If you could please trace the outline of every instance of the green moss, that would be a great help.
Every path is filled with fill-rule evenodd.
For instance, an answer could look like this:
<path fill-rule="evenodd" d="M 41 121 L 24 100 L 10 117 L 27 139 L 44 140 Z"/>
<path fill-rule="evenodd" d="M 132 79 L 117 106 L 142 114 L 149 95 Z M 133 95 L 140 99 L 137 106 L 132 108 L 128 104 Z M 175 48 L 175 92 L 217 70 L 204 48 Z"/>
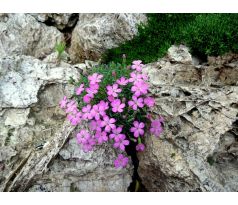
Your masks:
<path fill-rule="evenodd" d="M 220 55 L 230 51 L 237 52 L 238 50 L 238 14 L 148 14 L 148 23 L 146 26 L 140 25 L 138 29 L 139 34 L 129 41 L 128 41 L 116 48 L 108 50 L 103 57 L 103 61 L 107 63 L 111 61 L 122 63 L 122 54 L 126 54 L 126 63 L 129 64 L 135 59 L 141 59 L 145 63 L 153 62 L 165 55 L 169 47 L 174 44 L 184 44 L 188 46 L 195 55 Z"/>
<path fill-rule="evenodd" d="M 191 50 L 194 53 L 204 55 L 221 55 L 229 51 L 236 52 L 238 51 L 238 14 L 199 14 L 195 19 L 195 21 L 191 22 L 182 30 L 182 34 L 181 38 Z"/>

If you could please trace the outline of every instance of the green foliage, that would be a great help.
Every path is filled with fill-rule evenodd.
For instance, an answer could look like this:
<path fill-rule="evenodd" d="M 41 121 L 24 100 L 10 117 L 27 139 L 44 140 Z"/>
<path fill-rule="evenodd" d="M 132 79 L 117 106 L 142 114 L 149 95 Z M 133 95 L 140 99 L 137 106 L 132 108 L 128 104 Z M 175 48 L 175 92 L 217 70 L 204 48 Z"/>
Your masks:
<path fill-rule="evenodd" d="M 132 39 L 133 40 L 128 41 L 121 45 L 117 48 L 111 49 L 107 51 L 104 57 L 104 61 L 107 62 L 113 61 L 117 62 L 121 62 L 121 58 L 122 54 L 126 54 L 126 59 L 128 63 L 135 59 L 141 59 L 144 63 L 148 63 L 156 60 L 160 57 L 164 56 L 170 46 L 175 43 L 178 38 L 178 34 L 181 27 L 185 26 L 188 22 L 193 20 L 197 16 L 194 14 L 148 14 L 148 23 L 146 26 L 140 25 L 138 29 L 139 34 Z"/>
<path fill-rule="evenodd" d="M 238 51 L 238 14 L 201 14 L 197 15 L 194 21 L 189 23 L 182 31 L 181 38 L 191 50 L 193 53 L 201 55 L 221 55 L 229 51 L 236 52 Z"/>
<path fill-rule="evenodd" d="M 184 44 L 188 46 L 195 55 L 220 55 L 230 51 L 237 52 L 238 50 L 238 14 L 148 14 L 148 23 L 146 26 L 140 25 L 138 29 L 139 34 L 131 40 L 126 42 L 118 47 L 108 50 L 103 57 L 104 62 L 108 62 L 112 61 L 117 62 L 121 62 L 123 53 L 127 55 L 126 62 L 128 63 L 135 59 L 140 59 L 145 63 L 153 62 L 165 55 L 169 47 L 174 44 Z"/>
<path fill-rule="evenodd" d="M 55 47 L 55 51 L 57 52 L 58 56 L 58 58 L 61 58 L 63 53 L 65 50 L 66 46 L 65 42 L 60 42 L 56 44 Z"/>

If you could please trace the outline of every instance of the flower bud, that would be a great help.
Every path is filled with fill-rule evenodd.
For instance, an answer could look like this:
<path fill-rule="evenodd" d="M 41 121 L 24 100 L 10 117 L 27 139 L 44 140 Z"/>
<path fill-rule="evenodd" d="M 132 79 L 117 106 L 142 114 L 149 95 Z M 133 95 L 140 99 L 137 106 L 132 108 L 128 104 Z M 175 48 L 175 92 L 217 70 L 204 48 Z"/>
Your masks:
<path fill-rule="evenodd" d="M 114 71 L 112 71 L 112 76 L 116 77 L 116 72 Z"/>

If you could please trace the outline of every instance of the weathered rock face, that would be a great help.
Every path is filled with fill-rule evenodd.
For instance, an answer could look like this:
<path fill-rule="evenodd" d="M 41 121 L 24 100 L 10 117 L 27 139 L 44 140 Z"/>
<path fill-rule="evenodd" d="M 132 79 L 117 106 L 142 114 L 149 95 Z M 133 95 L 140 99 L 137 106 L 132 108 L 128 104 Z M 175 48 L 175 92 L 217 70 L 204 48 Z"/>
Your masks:
<path fill-rule="evenodd" d="M 237 85 L 238 79 L 238 59 L 236 55 L 220 63 L 196 66 L 192 65 L 192 61 L 186 61 L 184 65 L 184 59 L 191 59 L 189 54 L 186 58 L 183 51 L 183 56 L 179 57 L 178 53 L 173 53 L 168 56 L 178 56 L 170 62 L 168 58 L 165 58 L 156 63 L 146 65 L 145 71 L 150 75 L 151 91 L 156 97 L 156 107 L 152 112 L 155 116 L 159 114 L 165 118 L 165 126 L 164 131 L 159 139 L 149 135 L 145 137 L 145 141 L 147 148 L 145 152 L 139 155 L 140 162 L 138 171 L 143 183 L 149 191 L 238 191 L 238 128 L 238 89 Z M 175 49 L 174 52 L 181 50 Z"/>
<path fill-rule="evenodd" d="M 0 97 L 1 95 L 0 103 L 0 107 L 5 108 L 9 107 L 20 108 L 26 108 L 33 104 L 37 102 L 37 98 L 38 92 L 41 88 L 48 84 L 65 83 L 69 80 L 72 75 L 75 79 L 79 79 L 79 74 L 76 68 L 71 67 L 67 68 L 59 67 L 50 67 L 50 65 L 42 62 L 39 60 L 29 56 L 9 56 L 11 57 L 0 58 L 0 74 L 1 72 L 0 81 Z"/>
<path fill-rule="evenodd" d="M 131 164 L 125 169 L 120 169 L 118 170 L 114 168 L 113 162 L 117 155 L 116 151 L 112 147 L 112 145 L 105 144 L 101 146 L 96 147 L 93 151 L 88 153 L 84 153 L 80 148 L 76 141 L 75 134 L 76 136 L 76 131 L 70 135 L 69 142 L 60 150 L 59 154 L 49 166 L 49 171 L 47 172 L 36 181 L 32 184 L 35 184 L 29 188 L 29 191 L 75 191 L 85 191 L 90 192 L 101 191 L 126 191 L 130 184 L 132 180 L 132 168 Z M 82 128 L 82 125 L 79 127 Z"/>
<path fill-rule="evenodd" d="M 78 14 L 66 13 L 33 13 L 35 14 L 30 14 L 34 17 L 39 21 L 45 23 L 53 25 L 59 29 L 60 30 L 62 30 L 66 28 L 70 28 L 74 26 L 78 19 Z"/>
<path fill-rule="evenodd" d="M 82 62 L 86 59 L 93 60 L 98 60 L 106 49 L 109 49 L 117 46 L 124 41 L 132 39 L 137 33 L 137 28 L 138 24 L 147 22 L 146 16 L 143 14 L 79 14 L 79 19 L 77 24 L 72 34 L 72 38 L 71 45 L 69 52 L 71 58 L 73 62 Z"/>
<path fill-rule="evenodd" d="M 55 47 L 56 43 L 64 40 L 62 33 L 58 31 L 55 27 L 50 27 L 38 22 L 34 17 L 28 14 L 1 14 L 0 19 L 0 55 L 1 57 L 15 54 L 20 55 L 27 55 L 34 56 L 38 58 L 43 58 L 49 54 L 52 53 Z"/>
<path fill-rule="evenodd" d="M 116 157 L 117 153 L 108 145 L 98 147 L 91 153 L 83 153 L 79 145 L 76 144 L 74 128 L 65 122 L 65 114 L 58 106 L 59 101 L 65 95 L 70 97 L 75 89 L 67 83 L 71 76 L 77 81 L 80 76 L 78 67 L 64 63 L 58 65 L 41 61 L 30 56 L 11 56 L 0 59 L 0 136 L 0 190 L 3 191 L 126 191 L 131 181 L 132 165 L 130 164 L 127 169 L 117 170 L 113 167 L 113 161 Z M 86 68 L 86 64 L 76 66 Z M 58 67 L 63 64 L 65 67 Z M 77 128 L 82 128 L 82 125 Z"/>

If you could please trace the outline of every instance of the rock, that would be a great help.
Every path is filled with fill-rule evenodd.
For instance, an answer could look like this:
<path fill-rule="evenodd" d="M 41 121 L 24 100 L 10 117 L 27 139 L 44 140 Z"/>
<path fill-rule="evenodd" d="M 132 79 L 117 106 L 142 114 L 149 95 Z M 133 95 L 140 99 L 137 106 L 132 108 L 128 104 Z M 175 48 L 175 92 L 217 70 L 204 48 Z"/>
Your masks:
<path fill-rule="evenodd" d="M 159 62 L 146 65 L 144 70 L 149 76 L 149 81 L 151 85 L 151 92 L 156 98 L 156 107 L 151 111 L 154 117 L 161 115 L 165 118 L 164 131 L 160 138 L 156 138 L 148 133 L 145 139 L 146 148 L 145 152 L 139 155 L 139 167 L 138 172 L 142 182 L 149 191 L 238 191 L 238 182 L 237 134 L 238 98 L 238 88 L 235 83 L 238 79 L 237 66 L 232 68 L 227 68 L 220 65 L 215 65 L 195 67 L 191 64 L 181 64 L 180 57 L 178 57 L 178 62 L 170 63 L 168 58 L 161 59 Z M 184 57 L 184 59 L 189 59 L 190 55 Z"/>
<path fill-rule="evenodd" d="M 16 155 L 17 153 L 15 150 L 10 147 L 4 146 L 2 146 L 0 150 L 0 162 L 7 160 L 8 160 L 12 159 L 10 158 Z"/>
<path fill-rule="evenodd" d="M 60 57 L 57 52 L 54 52 L 47 56 L 43 59 L 43 62 L 51 64 L 56 64 L 62 67 L 70 67 L 66 65 L 70 63 L 69 60 L 69 55 L 68 53 L 64 51 L 61 55 Z"/>
<path fill-rule="evenodd" d="M 25 125 L 27 121 L 30 110 L 29 108 L 25 109 L 10 109 L 6 111 L 5 116 L 6 117 L 5 122 L 5 126 L 9 126 L 16 127 L 23 125 Z"/>
<path fill-rule="evenodd" d="M 38 58 L 43 58 L 54 51 L 55 46 L 57 42 L 64 41 L 63 35 L 54 27 L 47 26 L 43 23 L 39 23 L 35 18 L 28 14 L 4 14 L 0 19 L 0 56 L 2 57 L 11 55 L 15 54 L 20 55 L 27 55 L 34 56 Z"/>
<path fill-rule="evenodd" d="M 114 168 L 113 162 L 116 157 L 116 152 L 111 145 L 106 144 L 96 147 L 92 152 L 86 153 L 83 152 L 80 147 L 77 143 L 75 137 L 76 133 L 74 132 L 71 136 L 69 141 L 61 150 L 58 156 L 49 167 L 49 171 L 45 174 L 30 187 L 28 191 L 59 191 L 68 192 L 77 191 L 82 192 L 87 191 L 85 192 L 120 191 L 126 191 L 130 184 L 132 180 L 132 167 L 131 162 L 126 169 L 118 169 Z"/>
<path fill-rule="evenodd" d="M 65 114 L 59 107 L 59 101 L 65 96 L 71 97 L 75 88 L 67 83 L 71 76 L 77 81 L 80 76 L 80 71 L 77 66 L 86 68 L 86 64 L 72 66 L 66 63 L 60 62 L 60 65 L 44 62 L 30 56 L 14 56 L 0 58 L 0 136 L 0 190 L 3 191 L 126 191 L 132 180 L 132 166 L 131 161 L 126 169 L 118 169 L 114 168 L 113 162 L 118 153 L 109 145 L 99 146 L 91 153 L 84 153 L 76 142 L 74 128 L 63 122 L 66 118 Z M 79 125 L 78 129 L 82 128 L 83 125 Z M 91 61 L 88 66 L 94 63 Z"/>
<path fill-rule="evenodd" d="M 174 45 L 168 49 L 168 57 L 171 62 L 181 63 L 186 64 L 191 64 L 193 60 L 192 61 L 192 57 L 190 53 L 189 54 L 189 49 L 185 46 L 181 45 L 177 46 L 174 46 Z"/>
<path fill-rule="evenodd" d="M 29 14 L 31 15 L 39 21 L 44 23 L 52 25 L 56 27 L 60 30 L 62 30 L 66 28 L 70 28 L 74 26 L 78 19 L 78 14 L 68 13 L 35 13 L 33 14 Z"/>
<path fill-rule="evenodd" d="M 132 39 L 137 33 L 137 26 L 141 23 L 145 23 L 147 19 L 144 14 L 79 14 L 79 19 L 76 26 L 73 31 L 72 36 L 71 44 L 69 52 L 71 59 L 74 63 L 83 62 L 86 60 L 90 60 L 97 61 L 101 56 L 105 50 L 115 47 L 127 40 Z"/>
<path fill-rule="evenodd" d="M 59 67 L 54 64 L 48 64 L 41 61 L 30 56 L 11 56 L 0 58 L 0 131 L 0 154 L 2 157 L 0 165 L 0 190 L 3 190 L 7 182 L 17 176 L 13 173 L 20 173 L 20 170 L 24 168 L 28 158 L 29 153 L 35 152 L 39 152 L 45 144 L 53 138 L 57 130 L 59 130 L 65 119 L 65 113 L 59 108 L 58 104 L 64 95 L 71 97 L 75 88 L 67 83 L 71 74 L 74 79 L 79 79 L 80 75 L 77 69 L 72 66 L 68 65 L 64 67 Z"/>
<path fill-rule="evenodd" d="M 79 77 L 79 73 L 76 68 L 72 67 L 65 68 L 63 67 L 53 67 L 39 60 L 29 56 L 11 56 L 0 59 L 0 74 L 1 72 L 0 81 L 0 107 L 5 108 L 9 107 L 20 108 L 25 108 L 37 102 L 37 97 L 39 90 L 48 84 L 66 83 L 72 77 L 77 80 Z"/>

